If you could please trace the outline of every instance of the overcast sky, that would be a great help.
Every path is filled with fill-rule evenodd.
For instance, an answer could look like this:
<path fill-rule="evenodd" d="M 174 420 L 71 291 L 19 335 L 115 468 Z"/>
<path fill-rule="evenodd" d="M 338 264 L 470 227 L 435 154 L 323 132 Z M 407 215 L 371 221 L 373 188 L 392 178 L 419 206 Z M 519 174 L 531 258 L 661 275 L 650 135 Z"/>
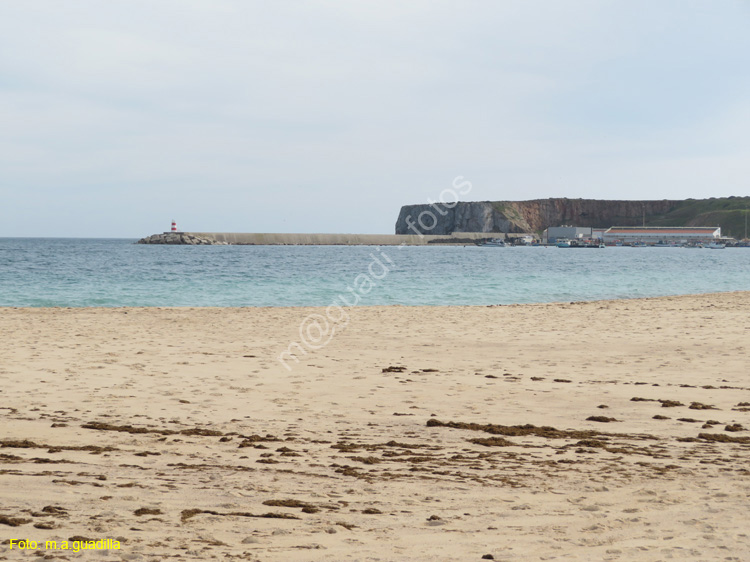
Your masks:
<path fill-rule="evenodd" d="M 464 200 L 517 200 L 552 197 L 648 199 L 747 195 L 750 188 L 750 1 L 631 0 L 352 1 L 130 0 L 1 0 L 0 5 L 0 236 L 47 236 L 138 237 L 167 230 L 172 217 L 187 231 L 324 232 L 392 233 L 401 205 L 433 200 L 461 174 L 474 185 Z"/>

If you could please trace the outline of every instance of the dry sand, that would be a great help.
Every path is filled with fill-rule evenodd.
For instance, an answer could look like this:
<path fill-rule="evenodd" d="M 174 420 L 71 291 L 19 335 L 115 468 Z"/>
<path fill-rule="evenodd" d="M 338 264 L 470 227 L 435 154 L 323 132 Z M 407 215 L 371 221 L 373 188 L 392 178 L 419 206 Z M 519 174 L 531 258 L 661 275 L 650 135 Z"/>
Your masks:
<path fill-rule="evenodd" d="M 377 307 L 352 309 L 349 327 L 288 372 L 275 358 L 298 334 L 299 323 L 312 309 L 0 309 L 0 524 L 0 559 L 127 560 L 396 561 L 493 560 L 750 560 L 750 430 L 750 382 L 746 348 L 750 334 L 750 292 L 657 299 L 495 307 Z M 44 540 L 119 539 L 121 550 L 99 551 L 45 550 Z M 39 540 L 38 552 L 9 550 L 9 538 Z M 608 422 L 590 420 L 591 415 L 616 419 Z"/>

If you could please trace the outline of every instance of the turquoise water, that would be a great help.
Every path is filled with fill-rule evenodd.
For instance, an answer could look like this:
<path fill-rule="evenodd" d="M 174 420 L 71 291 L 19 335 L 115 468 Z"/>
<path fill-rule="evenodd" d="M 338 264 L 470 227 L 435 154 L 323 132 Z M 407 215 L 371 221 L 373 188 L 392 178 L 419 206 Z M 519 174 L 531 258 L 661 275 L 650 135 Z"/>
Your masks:
<path fill-rule="evenodd" d="M 750 248 L 728 248 L 724 250 L 656 248 L 567 249 L 538 247 L 499 248 L 461 247 L 272 246 L 157 246 L 133 244 L 134 240 L 104 239 L 4 239 L 0 239 L 0 306 L 36 307 L 137 306 L 326 306 L 341 299 L 365 305 L 480 305 L 626 298 L 739 290 L 750 290 Z"/>

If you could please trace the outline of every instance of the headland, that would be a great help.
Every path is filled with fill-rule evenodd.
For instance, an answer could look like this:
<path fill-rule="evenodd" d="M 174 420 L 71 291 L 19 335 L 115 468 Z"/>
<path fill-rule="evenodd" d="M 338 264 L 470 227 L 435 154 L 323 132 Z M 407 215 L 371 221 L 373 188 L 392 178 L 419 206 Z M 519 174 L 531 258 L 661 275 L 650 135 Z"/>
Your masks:
<path fill-rule="evenodd" d="M 437 234 L 469 232 L 542 233 L 546 228 L 567 225 L 605 229 L 616 226 L 665 226 L 670 227 L 711 226 L 720 227 L 725 236 L 742 238 L 745 232 L 745 223 L 750 205 L 750 197 L 725 197 L 721 198 L 674 200 L 610 200 L 555 198 L 521 201 L 497 201 L 457 202 L 447 205 L 434 204 L 407 205 L 402 207 L 394 229 L 397 234 Z"/>

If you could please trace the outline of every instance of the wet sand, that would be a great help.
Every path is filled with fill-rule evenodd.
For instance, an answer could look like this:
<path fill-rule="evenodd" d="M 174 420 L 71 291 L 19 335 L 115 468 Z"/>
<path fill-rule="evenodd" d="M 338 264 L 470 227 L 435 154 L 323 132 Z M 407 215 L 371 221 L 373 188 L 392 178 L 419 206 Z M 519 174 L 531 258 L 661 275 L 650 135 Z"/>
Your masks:
<path fill-rule="evenodd" d="M 289 372 L 276 358 L 292 341 L 299 341 L 299 322 L 317 309 L 0 309 L 0 543 L 0 560 L 34 559 L 35 550 L 9 550 L 8 538 L 38 540 L 38 552 L 53 560 L 148 560 L 368 561 L 505 560 L 746 560 L 750 549 L 750 416 L 750 377 L 746 352 L 750 336 L 750 292 L 654 299 L 492 307 L 374 307 L 351 309 L 349 326 L 321 349 L 309 352 Z M 44 540 L 114 539 L 122 548 L 105 551 L 46 550 Z"/>

